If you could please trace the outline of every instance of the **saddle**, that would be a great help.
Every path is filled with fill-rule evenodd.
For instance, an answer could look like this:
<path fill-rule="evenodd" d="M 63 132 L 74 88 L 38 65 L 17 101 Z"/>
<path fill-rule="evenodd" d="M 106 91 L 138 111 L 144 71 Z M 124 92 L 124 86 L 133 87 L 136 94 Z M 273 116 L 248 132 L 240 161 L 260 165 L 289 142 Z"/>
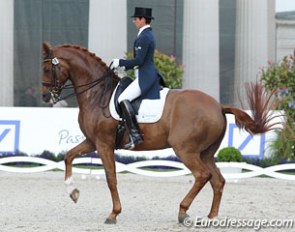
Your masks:
<path fill-rule="evenodd" d="M 139 97 L 131 102 L 133 108 L 136 115 L 137 123 L 153 123 L 157 122 L 161 118 L 163 111 L 166 97 L 170 89 L 168 88 L 162 88 L 160 91 L 160 99 L 143 99 Z M 133 80 L 129 77 L 123 77 L 118 84 L 115 90 L 112 95 L 109 106 L 111 116 L 116 120 L 118 120 L 118 124 L 116 134 L 116 149 L 122 148 L 123 137 L 126 130 L 125 126 L 125 122 L 122 116 L 122 113 L 118 102 L 118 98 L 120 95 L 128 86 Z"/>

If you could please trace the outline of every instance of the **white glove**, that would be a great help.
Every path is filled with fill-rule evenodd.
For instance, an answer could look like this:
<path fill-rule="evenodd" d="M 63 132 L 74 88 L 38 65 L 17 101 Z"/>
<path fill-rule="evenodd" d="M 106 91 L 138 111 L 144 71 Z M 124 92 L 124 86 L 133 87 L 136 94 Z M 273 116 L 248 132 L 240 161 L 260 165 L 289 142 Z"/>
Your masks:
<path fill-rule="evenodd" d="M 119 59 L 113 59 L 111 63 L 110 69 L 117 69 L 119 66 Z"/>
<path fill-rule="evenodd" d="M 125 72 L 125 66 L 122 66 L 118 67 L 116 70 L 115 68 L 115 72 L 118 76 L 118 77 L 122 78 L 128 74 Z"/>

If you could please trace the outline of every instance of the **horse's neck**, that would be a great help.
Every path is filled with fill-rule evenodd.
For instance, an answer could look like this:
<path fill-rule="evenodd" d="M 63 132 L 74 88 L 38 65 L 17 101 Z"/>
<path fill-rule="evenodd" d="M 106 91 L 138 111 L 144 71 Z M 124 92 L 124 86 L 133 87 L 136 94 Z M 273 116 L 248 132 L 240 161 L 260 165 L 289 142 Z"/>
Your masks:
<path fill-rule="evenodd" d="M 99 108 L 101 106 L 105 106 L 108 101 L 107 101 L 110 97 L 112 91 L 111 90 L 103 96 L 103 98 L 100 97 L 101 93 L 103 92 L 103 88 L 104 84 L 98 83 L 99 84 L 94 83 L 101 78 L 105 75 L 106 75 L 107 70 L 103 72 L 101 67 L 101 69 L 94 68 L 93 70 L 75 70 L 75 74 L 74 71 L 71 76 L 71 80 L 74 86 L 76 94 L 77 101 L 80 109 L 84 109 L 84 110 L 95 107 Z"/>
<path fill-rule="evenodd" d="M 107 69 L 106 65 L 97 57 L 93 54 L 88 54 L 86 50 L 70 47 L 66 47 L 61 49 L 62 54 L 69 62 L 71 73 L 70 78 L 74 86 L 79 107 L 81 109 L 102 105 L 100 95 L 102 92 L 104 87 L 101 83 L 95 84 L 94 82 L 106 75 Z"/>
<path fill-rule="evenodd" d="M 83 108 L 87 107 L 92 107 L 93 104 L 98 103 L 99 97 L 99 93 L 101 92 L 101 88 L 100 85 L 96 85 L 92 87 L 91 84 L 95 79 L 95 77 L 89 75 L 89 72 L 86 76 L 84 72 L 83 74 L 79 75 L 79 74 L 72 75 L 71 79 L 75 89 L 77 101 L 80 109 Z"/>

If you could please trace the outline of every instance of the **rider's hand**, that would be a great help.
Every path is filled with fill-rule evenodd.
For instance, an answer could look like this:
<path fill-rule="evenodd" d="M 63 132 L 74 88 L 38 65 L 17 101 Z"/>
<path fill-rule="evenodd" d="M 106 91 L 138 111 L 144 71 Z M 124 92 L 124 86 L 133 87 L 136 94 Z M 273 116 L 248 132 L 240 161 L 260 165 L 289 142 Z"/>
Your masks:
<path fill-rule="evenodd" d="M 125 70 L 125 67 L 123 66 L 119 66 L 119 67 L 115 69 L 115 73 L 119 76 L 118 77 L 122 78 L 126 76 L 127 76 L 127 74 Z"/>
<path fill-rule="evenodd" d="M 113 59 L 110 66 L 110 69 L 117 69 L 119 66 L 119 59 Z"/>

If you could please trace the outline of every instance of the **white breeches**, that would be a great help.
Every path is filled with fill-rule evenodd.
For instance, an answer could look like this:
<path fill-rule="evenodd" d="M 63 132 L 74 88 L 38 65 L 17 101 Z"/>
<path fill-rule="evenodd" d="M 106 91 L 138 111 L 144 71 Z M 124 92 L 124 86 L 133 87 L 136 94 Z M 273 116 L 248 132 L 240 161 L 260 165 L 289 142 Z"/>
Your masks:
<path fill-rule="evenodd" d="M 138 78 L 136 78 L 122 93 L 119 97 L 118 100 L 119 104 L 120 103 L 124 100 L 129 100 L 130 102 L 135 99 L 141 95 L 141 90 L 139 85 Z"/>

